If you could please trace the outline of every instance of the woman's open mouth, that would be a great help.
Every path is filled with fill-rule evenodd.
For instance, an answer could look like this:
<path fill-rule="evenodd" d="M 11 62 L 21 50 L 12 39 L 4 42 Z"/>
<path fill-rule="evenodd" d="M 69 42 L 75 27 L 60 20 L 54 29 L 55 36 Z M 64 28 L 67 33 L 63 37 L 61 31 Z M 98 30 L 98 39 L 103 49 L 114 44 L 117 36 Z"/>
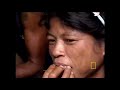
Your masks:
<path fill-rule="evenodd" d="M 58 66 L 65 69 L 66 68 L 73 68 L 71 66 L 61 63 L 55 63 L 57 62 L 53 63 L 57 66 Z"/>

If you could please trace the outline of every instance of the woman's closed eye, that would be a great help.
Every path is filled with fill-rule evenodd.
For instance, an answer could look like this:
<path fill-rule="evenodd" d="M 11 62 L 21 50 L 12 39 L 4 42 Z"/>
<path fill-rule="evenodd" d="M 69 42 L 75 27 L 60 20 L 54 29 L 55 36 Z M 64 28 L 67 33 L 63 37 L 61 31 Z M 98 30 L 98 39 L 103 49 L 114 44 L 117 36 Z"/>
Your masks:
<path fill-rule="evenodd" d="M 65 39 L 65 42 L 69 44 L 72 44 L 76 42 L 78 40 L 72 39 Z"/>
<path fill-rule="evenodd" d="M 55 40 L 53 39 L 48 39 L 48 41 L 50 45 L 55 43 Z"/>

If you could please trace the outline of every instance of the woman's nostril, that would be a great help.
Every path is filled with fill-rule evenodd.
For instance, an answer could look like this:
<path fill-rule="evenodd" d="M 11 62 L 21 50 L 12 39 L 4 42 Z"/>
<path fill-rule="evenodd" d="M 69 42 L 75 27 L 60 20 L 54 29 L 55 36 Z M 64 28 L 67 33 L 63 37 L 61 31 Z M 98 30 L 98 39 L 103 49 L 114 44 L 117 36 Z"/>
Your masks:
<path fill-rule="evenodd" d="M 58 55 L 54 56 L 54 58 L 58 58 L 64 56 L 62 55 Z"/>

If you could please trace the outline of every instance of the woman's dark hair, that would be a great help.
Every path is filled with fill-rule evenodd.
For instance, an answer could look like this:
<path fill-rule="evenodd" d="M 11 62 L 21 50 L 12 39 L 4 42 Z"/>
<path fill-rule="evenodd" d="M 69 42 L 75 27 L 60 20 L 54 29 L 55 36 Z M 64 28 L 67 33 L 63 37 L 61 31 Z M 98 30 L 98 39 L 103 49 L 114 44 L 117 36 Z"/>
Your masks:
<path fill-rule="evenodd" d="M 66 26 L 70 27 L 79 31 L 81 31 L 85 33 L 87 33 L 91 35 L 97 40 L 104 40 L 105 32 L 105 27 L 98 18 L 97 16 L 93 16 L 95 15 L 91 12 L 50 12 L 52 13 L 48 13 L 47 16 L 47 23 L 46 21 L 45 26 L 48 28 L 46 29 L 50 29 L 50 20 L 55 17 L 59 18 L 62 24 Z M 100 16 L 103 16 L 104 18 L 104 13 Z"/>

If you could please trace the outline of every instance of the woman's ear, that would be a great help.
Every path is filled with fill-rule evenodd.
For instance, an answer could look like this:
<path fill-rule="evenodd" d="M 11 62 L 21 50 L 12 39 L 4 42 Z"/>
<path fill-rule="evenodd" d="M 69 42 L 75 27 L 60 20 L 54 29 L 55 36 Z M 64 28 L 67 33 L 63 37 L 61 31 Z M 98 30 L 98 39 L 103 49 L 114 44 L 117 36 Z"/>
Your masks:
<path fill-rule="evenodd" d="M 104 56 L 105 54 L 105 42 L 102 42 L 102 52 Z"/>

